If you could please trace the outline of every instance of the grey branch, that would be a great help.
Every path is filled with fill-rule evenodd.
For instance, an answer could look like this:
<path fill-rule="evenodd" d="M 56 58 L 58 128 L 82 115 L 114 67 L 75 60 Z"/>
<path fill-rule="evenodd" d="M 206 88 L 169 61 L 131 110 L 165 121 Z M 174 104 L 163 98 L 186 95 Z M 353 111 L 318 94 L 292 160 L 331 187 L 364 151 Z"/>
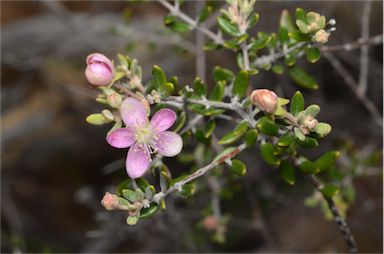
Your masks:
<path fill-rule="evenodd" d="M 360 94 L 365 94 L 366 90 L 367 90 L 369 59 L 369 48 L 367 45 L 363 45 L 361 49 L 360 60 L 360 64 L 359 85 L 358 90 Z M 361 22 L 362 20 L 362 38 L 364 39 L 369 37 L 370 11 L 371 13 L 371 0 L 368 0 L 364 2 L 362 17 Z"/>

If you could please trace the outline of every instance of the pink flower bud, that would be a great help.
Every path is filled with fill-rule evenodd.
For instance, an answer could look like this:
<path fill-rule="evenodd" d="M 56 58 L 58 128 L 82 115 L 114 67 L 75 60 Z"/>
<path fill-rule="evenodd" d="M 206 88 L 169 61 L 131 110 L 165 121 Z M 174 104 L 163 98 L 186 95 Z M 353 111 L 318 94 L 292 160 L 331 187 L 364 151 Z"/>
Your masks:
<path fill-rule="evenodd" d="M 267 89 L 258 89 L 251 92 L 250 98 L 251 102 L 263 111 L 267 113 L 273 113 L 277 110 L 278 104 L 278 98 L 276 94 L 274 92 Z"/>
<path fill-rule="evenodd" d="M 212 215 L 210 216 L 205 217 L 202 223 L 205 230 L 208 231 L 213 231 L 217 229 L 219 225 L 219 223 L 217 219 L 213 216 Z"/>
<path fill-rule="evenodd" d="M 112 63 L 110 59 L 108 59 L 105 55 L 98 53 L 89 54 L 86 60 L 87 66 L 85 73 L 86 77 L 88 80 L 92 85 L 101 86 L 105 86 L 110 84 L 114 77 L 114 68 Z"/>
<path fill-rule="evenodd" d="M 108 192 L 106 192 L 101 202 L 101 203 L 105 208 L 107 210 L 112 210 L 116 209 L 119 205 L 119 203 L 118 196 L 110 193 Z"/>

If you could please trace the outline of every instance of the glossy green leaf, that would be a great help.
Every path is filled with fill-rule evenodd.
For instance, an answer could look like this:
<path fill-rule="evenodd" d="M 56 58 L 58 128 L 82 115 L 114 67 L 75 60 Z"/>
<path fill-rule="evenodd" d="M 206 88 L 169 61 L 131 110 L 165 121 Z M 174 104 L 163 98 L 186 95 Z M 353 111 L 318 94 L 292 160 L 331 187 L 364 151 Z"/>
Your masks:
<path fill-rule="evenodd" d="M 197 17 L 197 22 L 200 23 L 204 22 L 209 15 L 212 11 L 212 7 L 209 5 L 205 5 L 204 7 L 199 13 Z"/>
<path fill-rule="evenodd" d="M 307 60 L 311 63 L 313 63 L 317 62 L 320 58 L 321 56 L 320 49 L 316 47 L 310 47 L 305 49 L 305 52 Z"/>
<path fill-rule="evenodd" d="M 313 90 L 318 89 L 319 86 L 318 85 L 316 81 L 305 71 L 302 68 L 295 66 L 289 68 L 289 75 L 295 82 L 299 86 L 304 88 Z"/>
<path fill-rule="evenodd" d="M 305 137 L 305 140 L 303 140 L 295 139 L 295 142 L 301 146 L 311 148 L 320 146 L 319 145 L 317 139 L 310 137 Z"/>
<path fill-rule="evenodd" d="M 180 191 L 178 192 L 180 196 L 185 197 L 183 198 L 188 198 L 192 196 L 195 192 L 196 191 L 196 187 L 195 183 L 190 183 L 186 184 L 182 186 Z"/>
<path fill-rule="evenodd" d="M 191 110 L 199 114 L 206 116 L 212 116 L 221 114 L 226 111 L 224 109 L 212 108 L 212 107 L 207 109 L 204 105 L 200 105 L 194 104 L 195 105 L 191 105 Z"/>
<path fill-rule="evenodd" d="M 218 16 L 217 18 L 218 22 L 219 25 L 222 30 L 228 34 L 234 36 L 239 36 L 240 34 L 240 32 L 236 25 L 232 23 L 226 18 L 222 16 Z"/>
<path fill-rule="evenodd" d="M 234 152 L 237 148 L 238 147 L 233 146 L 231 147 L 229 147 L 225 149 L 217 155 L 215 157 L 213 161 L 216 162 L 218 160 L 222 159 L 222 158 L 227 156 Z"/>
<path fill-rule="evenodd" d="M 296 19 L 306 22 L 307 17 L 307 13 L 301 8 L 296 8 L 295 15 L 296 13 Z"/>
<path fill-rule="evenodd" d="M 278 129 L 279 129 L 277 125 L 267 117 L 265 116 L 263 117 L 262 117 L 258 120 L 257 127 L 261 132 L 269 136 L 274 136 L 278 134 Z"/>
<path fill-rule="evenodd" d="M 313 162 L 309 160 L 305 159 L 300 163 L 299 168 L 305 173 L 315 174 L 319 172 L 319 167 Z"/>
<path fill-rule="evenodd" d="M 124 189 L 123 191 L 122 189 L 122 194 L 124 198 L 125 198 L 129 201 L 133 203 L 137 201 L 137 199 L 135 191 L 133 191 L 129 189 Z"/>
<path fill-rule="evenodd" d="M 214 79 L 216 82 L 221 81 L 232 82 L 235 76 L 233 72 L 231 70 L 223 68 L 219 66 L 215 66 L 213 70 L 213 75 Z"/>
<path fill-rule="evenodd" d="M 225 145 L 231 144 L 237 141 L 245 134 L 248 129 L 248 123 L 245 121 L 242 122 L 236 126 L 236 128 L 232 131 L 223 136 L 218 142 L 218 144 Z"/>
<path fill-rule="evenodd" d="M 128 216 L 126 222 L 128 225 L 136 225 L 139 219 L 139 217 L 135 216 Z"/>
<path fill-rule="evenodd" d="M 285 56 L 284 61 L 285 64 L 290 67 L 291 66 L 295 65 L 296 63 L 296 57 L 293 55 L 289 54 Z"/>
<path fill-rule="evenodd" d="M 304 103 L 304 98 L 300 91 L 296 91 L 291 100 L 290 109 L 291 114 L 292 114 L 295 116 L 299 115 L 297 114 L 304 110 L 305 102 Z"/>
<path fill-rule="evenodd" d="M 284 70 L 283 65 L 279 64 L 274 64 L 272 67 L 272 71 L 277 74 L 280 75 L 284 73 Z"/>
<path fill-rule="evenodd" d="M 222 46 L 214 41 L 210 41 L 206 43 L 205 43 L 203 48 L 205 51 L 218 49 L 219 48 Z"/>
<path fill-rule="evenodd" d="M 329 197 L 333 197 L 335 195 L 339 193 L 339 188 L 336 186 L 332 184 L 328 184 L 326 185 L 320 190 L 324 196 Z"/>
<path fill-rule="evenodd" d="M 163 99 L 164 98 L 165 98 L 172 94 L 172 93 L 174 90 L 174 86 L 171 82 L 167 82 L 159 86 L 158 91 Z"/>
<path fill-rule="evenodd" d="M 279 138 L 278 143 L 277 141 L 277 145 L 284 147 L 288 146 L 292 144 L 294 142 L 295 138 L 291 133 L 287 133 L 285 134 Z"/>
<path fill-rule="evenodd" d="M 324 154 L 319 158 L 315 161 L 315 162 L 318 167 L 320 171 L 324 171 L 329 169 L 335 165 L 336 164 L 336 160 L 339 158 L 340 154 L 340 152 L 336 151 L 329 151 Z"/>
<path fill-rule="evenodd" d="M 207 145 L 211 144 L 211 139 L 210 137 L 206 137 L 203 131 L 204 130 L 198 129 L 197 129 L 195 133 L 195 137 L 197 141 Z"/>
<path fill-rule="evenodd" d="M 235 96 L 237 96 L 241 97 L 246 95 L 249 83 L 249 76 L 248 72 L 243 70 L 244 71 L 240 71 L 236 78 L 235 78 L 233 86 L 232 91 Z"/>
<path fill-rule="evenodd" d="M 331 131 L 331 127 L 330 125 L 326 123 L 321 122 L 317 124 L 314 130 L 315 130 L 315 132 L 322 136 L 329 134 Z"/>
<path fill-rule="evenodd" d="M 245 144 L 248 146 L 246 147 L 251 147 L 255 145 L 257 141 L 258 133 L 259 132 L 255 129 L 250 129 L 246 134 L 244 138 Z"/>
<path fill-rule="evenodd" d="M 248 19 L 247 21 L 248 25 L 249 29 L 250 28 L 254 27 L 257 23 L 259 19 L 259 14 L 257 13 L 253 13 L 255 14 L 251 14 Z"/>
<path fill-rule="evenodd" d="M 130 204 L 126 199 L 119 197 L 118 200 L 119 204 L 125 206 L 129 206 Z"/>
<path fill-rule="evenodd" d="M 149 186 L 151 185 L 149 183 L 145 178 L 141 177 L 136 179 L 135 180 L 135 181 L 137 185 L 141 190 L 145 191 L 145 189 Z"/>
<path fill-rule="evenodd" d="M 158 210 L 159 209 L 159 205 L 155 203 L 151 203 L 150 207 L 146 208 L 142 208 L 140 212 L 140 217 L 138 218 L 143 219 L 144 219 L 152 217 Z"/>
<path fill-rule="evenodd" d="M 245 164 L 240 160 L 234 159 L 236 160 L 232 160 L 231 171 L 235 174 L 239 176 L 242 176 L 246 174 L 247 169 Z"/>
<path fill-rule="evenodd" d="M 188 24 L 182 21 L 178 20 L 176 16 L 172 15 L 168 15 L 164 17 L 163 21 L 165 26 L 171 30 L 175 32 L 182 33 L 189 31 L 192 27 Z"/>
<path fill-rule="evenodd" d="M 213 132 L 216 127 L 216 123 L 215 120 L 210 120 L 206 125 L 204 129 L 204 136 L 205 138 L 209 138 Z"/>
<path fill-rule="evenodd" d="M 287 160 L 282 160 L 279 166 L 280 171 L 280 175 L 284 181 L 291 185 L 294 185 L 296 180 L 295 171 L 293 165 Z"/>
<path fill-rule="evenodd" d="M 152 69 L 153 82 L 156 89 L 159 89 L 161 85 L 165 84 L 167 81 L 166 76 L 163 70 L 159 66 L 155 65 L 154 65 Z"/>
<path fill-rule="evenodd" d="M 210 95 L 210 100 L 215 101 L 221 101 L 223 98 L 225 94 L 225 91 L 226 81 L 218 81 L 212 91 Z"/>
<path fill-rule="evenodd" d="M 265 143 L 260 146 L 260 150 L 263 158 L 267 164 L 273 166 L 277 166 L 280 164 L 280 160 L 275 154 L 275 149 L 273 145 L 269 143 Z"/>
<path fill-rule="evenodd" d="M 304 22 L 301 20 L 296 20 L 296 24 L 301 32 L 305 34 L 309 33 L 308 25 Z"/>
<path fill-rule="evenodd" d="M 305 34 L 298 30 L 294 30 L 296 31 L 289 32 L 288 35 L 290 38 L 299 42 L 307 42 L 311 41 L 311 37 L 312 38 L 310 34 Z"/>
<path fill-rule="evenodd" d="M 268 43 L 270 42 L 271 38 L 267 33 L 263 32 L 258 32 L 258 37 L 257 39 L 252 41 L 250 45 L 250 50 L 259 50 L 267 46 Z"/>
<path fill-rule="evenodd" d="M 135 190 L 136 198 L 138 201 L 142 201 L 145 197 L 145 195 L 143 191 L 139 188 L 138 188 Z"/>
<path fill-rule="evenodd" d="M 304 141 L 306 137 L 304 133 L 303 135 L 303 133 L 299 128 L 295 127 L 294 129 L 294 133 L 296 137 L 297 138 L 301 141 Z"/>
<path fill-rule="evenodd" d="M 280 27 L 278 33 L 278 38 L 280 42 L 284 44 L 284 43 L 288 42 L 289 38 L 288 33 L 288 29 L 285 27 Z"/>
<path fill-rule="evenodd" d="M 207 92 L 207 88 L 205 84 L 203 84 L 202 80 L 198 77 L 196 77 L 194 83 L 194 90 L 198 96 L 205 96 Z"/>

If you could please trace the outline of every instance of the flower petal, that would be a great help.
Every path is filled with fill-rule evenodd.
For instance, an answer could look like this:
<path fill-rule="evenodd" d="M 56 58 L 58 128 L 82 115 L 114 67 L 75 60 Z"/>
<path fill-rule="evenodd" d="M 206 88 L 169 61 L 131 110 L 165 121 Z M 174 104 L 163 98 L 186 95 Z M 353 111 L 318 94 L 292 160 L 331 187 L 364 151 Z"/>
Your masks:
<path fill-rule="evenodd" d="M 121 128 L 113 131 L 107 136 L 107 142 L 112 146 L 118 148 L 126 148 L 132 145 L 135 141 L 135 136 L 134 131 L 128 128 Z"/>
<path fill-rule="evenodd" d="M 168 129 L 173 125 L 176 120 L 177 116 L 175 112 L 173 110 L 166 108 L 162 109 L 161 109 L 154 114 L 150 122 L 151 127 L 155 130 L 158 131 L 164 131 Z"/>
<path fill-rule="evenodd" d="M 181 152 L 183 146 L 183 142 L 181 136 L 173 132 L 167 131 L 164 132 L 161 132 L 157 134 L 157 138 L 156 139 L 153 143 L 152 145 L 157 151 L 160 155 L 168 157 L 172 157 L 175 156 Z"/>
<path fill-rule="evenodd" d="M 110 72 L 113 72 L 113 64 L 111 60 L 104 55 L 100 53 L 93 53 L 89 55 L 88 55 L 86 59 L 87 66 L 95 63 L 100 63 L 104 65 L 105 65 L 105 67 L 109 69 Z"/>
<path fill-rule="evenodd" d="M 137 142 L 130 147 L 127 158 L 126 163 L 126 169 L 129 176 L 133 179 L 135 179 L 141 177 L 147 170 L 150 164 L 151 160 L 150 154 L 147 148 L 142 146 L 140 146 Z"/>
<path fill-rule="evenodd" d="M 127 127 L 132 127 L 143 126 L 148 120 L 146 113 L 146 110 L 143 104 L 136 99 L 132 98 L 133 97 L 128 97 L 122 102 L 120 110 L 121 116 L 123 120 Z"/>

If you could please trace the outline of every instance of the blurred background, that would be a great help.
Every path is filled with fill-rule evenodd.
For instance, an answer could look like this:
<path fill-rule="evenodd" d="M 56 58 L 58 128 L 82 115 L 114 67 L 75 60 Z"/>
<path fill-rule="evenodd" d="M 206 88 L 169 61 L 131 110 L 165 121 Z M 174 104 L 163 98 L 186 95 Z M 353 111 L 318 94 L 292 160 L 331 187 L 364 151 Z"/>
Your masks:
<path fill-rule="evenodd" d="M 1 252 L 8 252 L 287 252 L 346 252 L 346 246 L 334 222 L 326 219 L 320 209 L 306 206 L 303 200 L 312 195 L 311 187 L 304 181 L 299 179 L 296 187 L 292 187 L 281 181 L 276 170 L 265 165 L 256 150 L 248 150 L 240 157 L 250 165 L 247 175 L 226 188 L 236 189 L 230 197 L 222 200 L 222 212 L 231 214 L 226 231 L 227 242 L 223 244 L 215 243 L 201 225 L 204 211 L 211 200 L 206 191 L 198 192 L 192 200 L 181 200 L 174 197 L 167 199 L 167 211 L 158 213 L 151 219 L 141 220 L 137 226 L 131 227 L 125 224 L 124 214 L 106 211 L 99 203 L 104 193 L 126 177 L 123 166 L 126 151 L 111 148 L 105 141 L 106 128 L 88 125 L 84 119 L 88 114 L 99 111 L 101 107 L 94 100 L 97 90 L 89 86 L 84 76 L 86 55 L 93 52 L 101 52 L 112 58 L 118 53 L 126 53 L 138 59 L 143 69 L 144 81 L 148 80 L 152 66 L 156 64 L 163 67 L 167 74 L 178 76 L 181 84 L 192 84 L 196 73 L 194 31 L 182 37 L 166 32 L 161 20 L 167 12 L 158 2 L 93 1 L 1 1 L 1 233 Z M 331 123 L 334 132 L 321 142 L 321 147 L 308 153 L 318 155 L 327 150 L 336 148 L 342 151 L 340 170 L 358 172 L 347 180 L 353 183 L 354 197 L 347 212 L 347 218 L 361 252 L 383 253 L 382 202 L 382 131 L 381 120 L 383 104 L 383 48 L 380 44 L 369 47 L 368 89 L 364 98 L 359 98 L 351 87 L 328 60 L 323 58 L 313 66 L 301 60 L 299 64 L 315 77 L 320 85 L 319 91 L 303 91 L 306 102 L 319 104 L 322 110 L 320 120 Z M 255 10 L 262 15 L 256 28 L 268 32 L 277 31 L 281 11 L 286 8 L 293 14 L 296 7 L 312 10 L 337 20 L 337 31 L 332 34 L 328 45 L 337 45 L 358 40 L 361 36 L 362 11 L 366 3 L 362 1 L 257 1 Z M 270 72 L 261 72 L 253 80 L 253 87 L 276 88 L 280 96 L 290 98 L 297 88 L 286 75 L 278 76 Z M 334 51 L 332 59 L 340 62 L 355 81 L 359 81 L 360 63 L 360 49 L 349 51 Z M 207 52 L 207 83 L 212 85 L 211 69 L 218 64 L 236 71 L 234 54 L 227 50 Z M 372 1 L 369 16 L 369 36 L 380 35 L 383 30 L 383 1 Z M 196 15 L 198 2 L 185 2 L 182 10 L 192 16 Z M 186 170 L 170 159 L 171 171 Z M 226 126 L 220 126 L 219 131 L 225 132 Z M 371 102 L 367 111 L 367 99 Z M 218 7 L 226 2 L 217 2 Z"/>

